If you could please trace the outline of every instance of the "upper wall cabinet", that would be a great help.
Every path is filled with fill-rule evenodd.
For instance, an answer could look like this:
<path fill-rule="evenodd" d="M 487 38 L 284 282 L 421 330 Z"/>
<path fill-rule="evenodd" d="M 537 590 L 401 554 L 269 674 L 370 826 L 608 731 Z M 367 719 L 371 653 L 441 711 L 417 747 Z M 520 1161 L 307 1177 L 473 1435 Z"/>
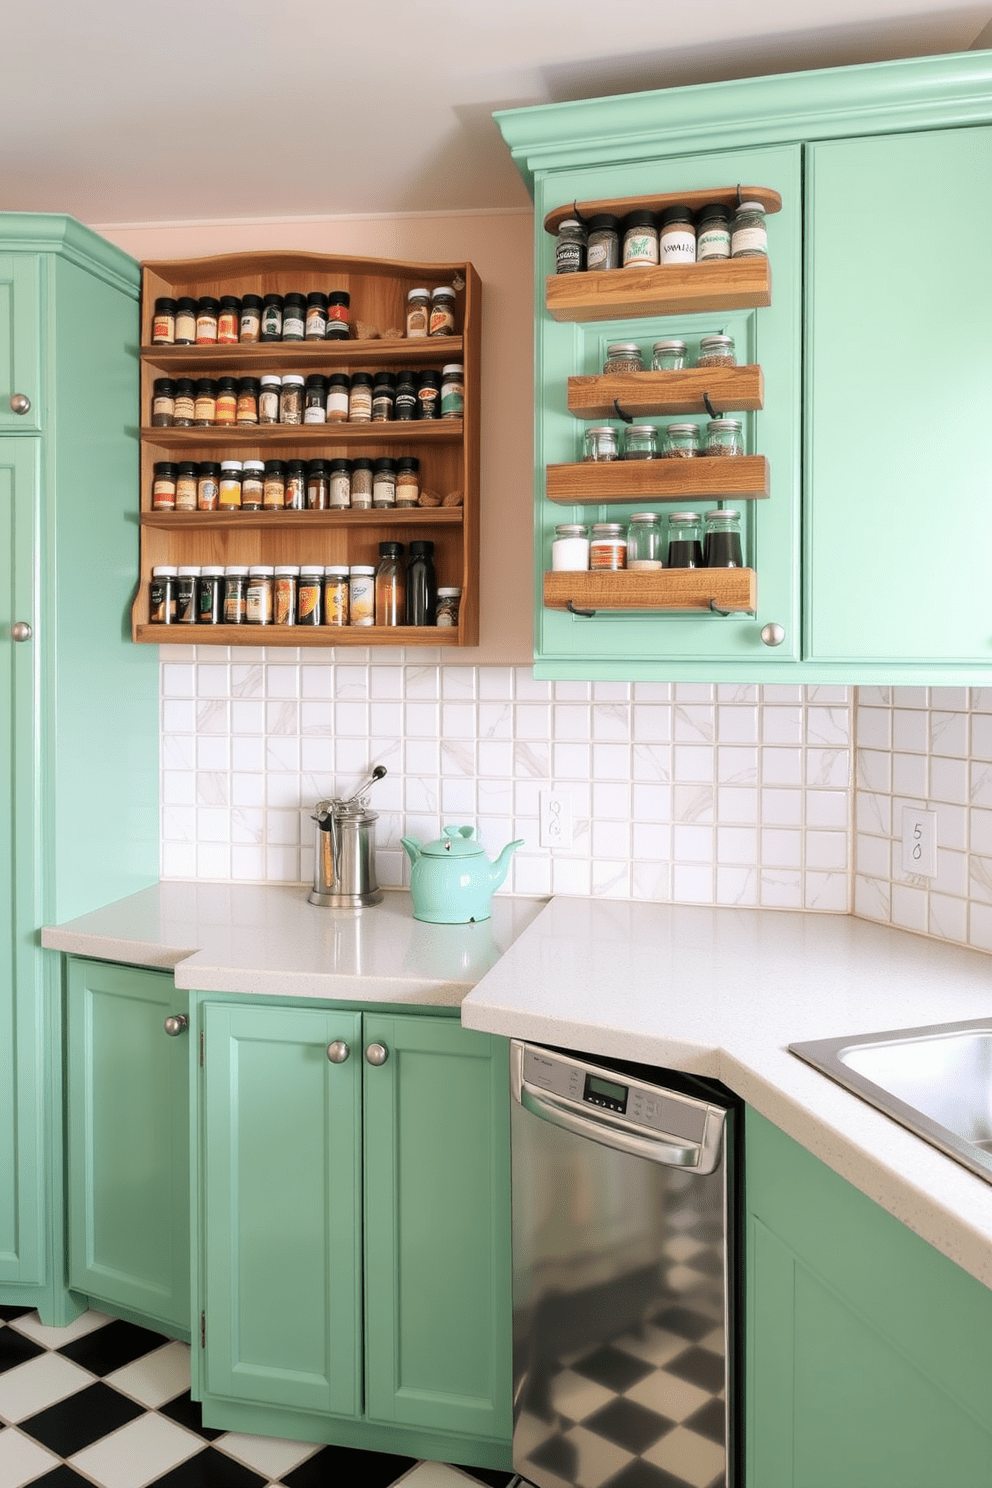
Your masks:
<path fill-rule="evenodd" d="M 983 263 L 992 230 L 992 53 L 970 53 L 646 93 L 506 112 L 497 121 L 535 197 L 537 343 L 536 522 L 536 669 L 538 676 L 678 680 L 973 683 L 992 682 L 992 618 L 986 556 L 992 547 L 992 510 L 972 419 L 992 390 L 992 285 Z M 768 258 L 555 275 L 555 231 L 562 216 L 608 211 L 736 198 L 738 190 L 767 197 Z M 701 513 L 722 506 L 741 511 L 743 567 L 634 573 L 552 572 L 551 545 L 558 523 L 626 522 L 633 513 L 685 510 Z M 742 421 L 743 459 L 583 463 L 583 432 L 592 424 L 610 423 L 619 434 L 625 414 L 661 426 L 674 418 L 704 424 L 713 410 Z M 652 402 L 645 385 L 603 377 L 607 344 L 636 341 L 648 367 L 654 342 L 683 339 L 691 368 Z M 700 385 L 699 338 L 718 331 L 734 336 L 738 364 L 731 379 Z M 934 223 L 958 223 L 952 264 L 930 242 Z"/>

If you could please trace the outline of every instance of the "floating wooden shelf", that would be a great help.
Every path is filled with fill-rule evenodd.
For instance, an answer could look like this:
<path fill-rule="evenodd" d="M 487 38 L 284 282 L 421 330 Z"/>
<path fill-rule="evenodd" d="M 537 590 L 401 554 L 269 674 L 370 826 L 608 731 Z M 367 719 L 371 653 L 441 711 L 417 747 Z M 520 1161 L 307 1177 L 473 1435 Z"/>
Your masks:
<path fill-rule="evenodd" d="M 284 626 L 180 624 L 166 625 L 139 623 L 133 628 L 135 641 L 165 645 L 194 645 L 288 647 L 383 647 L 435 646 L 450 647 L 465 644 L 458 627 L 384 627 Z"/>
<path fill-rule="evenodd" d="M 740 199 L 760 202 L 769 214 L 781 211 L 782 201 L 779 193 L 769 188 L 733 185 L 727 187 L 669 193 L 659 195 L 579 201 L 563 205 L 548 213 L 544 220 L 545 231 L 556 236 L 561 222 L 577 214 L 583 222 L 591 216 L 605 214 L 622 217 L 636 208 L 660 214 L 668 206 L 685 205 L 695 212 L 709 203 L 720 202 L 732 212 Z"/>
<path fill-rule="evenodd" d="M 684 502 L 688 500 L 713 501 L 766 498 L 770 495 L 768 462 L 766 456 L 756 456 L 674 458 L 634 461 L 612 461 L 549 465 L 546 474 L 546 493 L 549 500 L 558 504 L 618 505 L 644 501 Z"/>
<path fill-rule="evenodd" d="M 771 277 L 769 261 L 764 255 L 746 258 L 691 264 L 668 264 L 650 268 L 630 268 L 600 272 L 554 275 L 546 278 L 546 307 L 553 319 L 560 322 L 585 322 L 768 306 L 771 302 Z"/>
<path fill-rule="evenodd" d="M 657 571 L 587 572 L 544 572 L 544 606 L 549 609 L 568 610 L 570 600 L 575 609 L 624 611 L 633 610 L 707 610 L 713 604 L 722 611 L 756 613 L 756 574 L 753 569 L 669 569 Z"/>
<path fill-rule="evenodd" d="M 409 339 L 252 343 L 239 343 L 232 345 L 188 346 L 146 345 L 141 348 L 142 358 L 153 364 L 160 363 L 162 375 L 203 377 L 208 372 L 235 375 L 313 371 L 330 373 L 364 367 L 427 366 L 461 360 L 464 339 L 459 336 Z"/>
<path fill-rule="evenodd" d="M 431 528 L 462 525 L 463 508 L 417 508 L 280 511 L 255 513 L 238 511 L 192 512 L 143 512 L 140 516 L 140 526 L 174 532 L 215 530 L 226 532 L 239 531 L 309 531 L 361 527 L 377 529 L 387 525 L 391 527 Z"/>
<path fill-rule="evenodd" d="M 763 376 L 761 367 L 757 364 L 734 367 L 693 368 L 676 371 L 616 373 L 593 376 L 576 376 L 568 378 L 568 410 L 579 418 L 617 418 L 614 399 L 625 412 L 636 417 L 655 415 L 701 413 L 705 411 L 704 393 L 708 394 L 713 408 L 722 411 L 753 411 L 763 408 Z"/>
<path fill-rule="evenodd" d="M 202 427 L 144 427 L 140 432 L 144 443 L 164 450 L 219 449 L 227 447 L 238 452 L 230 458 L 252 457 L 244 445 L 263 447 L 268 452 L 287 451 L 296 446 L 304 447 L 311 457 L 319 446 L 423 444 L 459 443 L 463 436 L 462 420 L 445 420 L 361 423 L 339 422 L 294 425 L 280 424 L 244 426 L 230 425 Z"/>

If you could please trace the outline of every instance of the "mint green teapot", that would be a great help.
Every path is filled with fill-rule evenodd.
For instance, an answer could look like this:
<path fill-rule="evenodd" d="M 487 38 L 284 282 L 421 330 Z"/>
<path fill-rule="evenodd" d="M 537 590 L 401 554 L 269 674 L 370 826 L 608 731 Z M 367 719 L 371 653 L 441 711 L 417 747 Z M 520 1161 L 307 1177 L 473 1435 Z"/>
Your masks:
<path fill-rule="evenodd" d="M 431 923 L 465 923 L 490 918 L 492 895 L 506 878 L 512 853 L 524 843 L 521 838 L 506 845 L 494 863 L 490 861 L 471 826 L 444 827 L 442 839 L 423 846 L 411 838 L 403 837 L 401 841 L 411 861 L 411 890 L 414 918 Z"/>

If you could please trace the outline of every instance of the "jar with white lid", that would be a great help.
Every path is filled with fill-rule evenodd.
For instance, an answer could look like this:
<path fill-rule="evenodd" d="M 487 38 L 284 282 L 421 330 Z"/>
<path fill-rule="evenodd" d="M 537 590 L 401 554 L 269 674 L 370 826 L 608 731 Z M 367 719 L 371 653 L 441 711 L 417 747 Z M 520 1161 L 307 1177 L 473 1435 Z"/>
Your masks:
<path fill-rule="evenodd" d="M 607 345 L 607 357 L 604 367 L 604 374 L 635 372 L 644 371 L 644 361 L 639 345 L 633 342 L 616 342 Z"/>
<path fill-rule="evenodd" d="M 765 208 L 761 203 L 753 201 L 742 201 L 736 210 L 731 227 L 731 257 L 767 256 L 767 234 Z"/>
<path fill-rule="evenodd" d="M 699 354 L 697 360 L 697 367 L 736 366 L 735 340 L 730 335 L 715 334 L 702 337 L 700 341 Z"/>
<path fill-rule="evenodd" d="M 707 456 L 730 457 L 744 455 L 742 420 L 727 418 L 712 419 L 707 425 L 706 446 L 705 452 Z"/>
<path fill-rule="evenodd" d="M 274 580 L 275 568 L 271 565 L 251 565 L 248 572 L 248 581 L 245 599 L 245 619 L 247 624 L 268 625 L 273 621 Z"/>
<path fill-rule="evenodd" d="M 589 570 L 590 545 L 587 529 L 583 524 L 561 524 L 556 526 L 556 536 L 551 546 L 552 570 L 576 572 Z"/>
<path fill-rule="evenodd" d="M 457 628 L 458 624 L 461 595 L 460 587 L 438 587 L 436 605 L 436 624 L 438 628 Z"/>
<path fill-rule="evenodd" d="M 695 423 L 679 422 L 666 425 L 664 443 L 662 454 L 663 458 L 691 458 L 699 455 L 700 451 L 699 429 Z"/>
<path fill-rule="evenodd" d="M 687 347 L 684 341 L 676 339 L 657 340 L 653 345 L 653 352 L 651 366 L 651 371 L 666 371 L 681 370 L 686 367 Z"/>
<path fill-rule="evenodd" d="M 374 566 L 362 565 L 352 565 L 350 569 L 349 600 L 350 618 L 349 623 L 353 626 L 373 626 L 375 621 L 375 586 L 374 582 L 375 570 Z"/>
<path fill-rule="evenodd" d="M 664 567 L 662 555 L 663 538 L 658 515 L 650 512 L 633 514 L 629 520 L 627 534 L 627 569 L 637 571 L 659 570 Z"/>
<path fill-rule="evenodd" d="M 648 423 L 632 423 L 624 427 L 624 459 L 629 461 L 636 460 L 652 460 L 657 457 L 656 430 L 655 425 Z"/>
<path fill-rule="evenodd" d="M 593 523 L 590 547 L 590 569 L 594 571 L 618 571 L 626 568 L 627 539 L 624 525 L 619 523 Z"/>
<path fill-rule="evenodd" d="M 584 462 L 616 461 L 620 458 L 616 431 L 611 425 L 587 427 L 584 432 Z"/>

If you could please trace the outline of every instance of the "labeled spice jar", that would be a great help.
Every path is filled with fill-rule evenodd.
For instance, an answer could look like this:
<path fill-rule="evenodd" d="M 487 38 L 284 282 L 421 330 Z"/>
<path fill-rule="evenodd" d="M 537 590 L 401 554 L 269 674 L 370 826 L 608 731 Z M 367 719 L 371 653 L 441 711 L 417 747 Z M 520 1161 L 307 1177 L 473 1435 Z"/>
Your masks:
<path fill-rule="evenodd" d="M 415 540 L 410 543 L 406 590 L 407 598 L 407 625 L 435 627 L 436 621 L 437 582 L 433 557 L 434 542 L 425 540 Z"/>
<path fill-rule="evenodd" d="M 343 291 L 333 291 L 328 296 L 326 339 L 333 340 L 348 340 L 349 329 L 350 293 Z"/>
<path fill-rule="evenodd" d="M 623 458 L 628 461 L 655 459 L 657 455 L 657 432 L 654 424 L 644 423 L 636 423 L 625 426 L 623 433 L 624 445 Z"/>
<path fill-rule="evenodd" d="M 379 371 L 374 374 L 372 397 L 372 404 L 371 421 L 376 422 L 392 421 L 395 392 L 395 377 L 390 371 Z"/>
<path fill-rule="evenodd" d="M 443 367 L 442 372 L 440 407 L 441 411 L 440 416 L 442 420 L 462 419 L 464 411 L 464 369 L 462 364 L 448 364 Z"/>
<path fill-rule="evenodd" d="M 405 624 L 406 603 L 405 598 L 405 570 L 403 562 L 404 544 L 394 541 L 379 542 L 379 560 L 374 579 L 374 623 L 378 626 L 397 626 Z"/>
<path fill-rule="evenodd" d="M 418 403 L 416 374 L 411 370 L 401 370 L 397 375 L 394 402 L 394 419 L 398 421 L 412 421 L 416 418 Z"/>
<path fill-rule="evenodd" d="M 698 426 L 694 423 L 680 422 L 666 425 L 662 453 L 663 458 L 690 458 L 700 455 L 700 438 Z"/>
<path fill-rule="evenodd" d="M 236 421 L 238 425 L 253 426 L 259 424 L 259 404 L 260 382 L 258 378 L 248 376 L 240 379 L 237 384 Z"/>
<path fill-rule="evenodd" d="M 653 267 L 659 263 L 659 241 L 657 221 L 654 213 L 644 210 L 634 210 L 624 218 L 623 267 Z"/>
<path fill-rule="evenodd" d="M 326 405 L 327 401 L 327 378 L 321 374 L 311 374 L 306 377 L 304 395 L 304 415 L 303 420 L 304 424 L 325 423 L 327 419 Z"/>
<path fill-rule="evenodd" d="M 300 374 L 285 374 L 282 379 L 279 408 L 279 423 L 289 425 L 300 425 L 303 421 L 303 407 L 304 377 Z"/>
<path fill-rule="evenodd" d="M 704 517 L 703 565 L 710 568 L 740 568 L 744 566 L 742 551 L 741 526 L 741 515 L 739 511 L 730 509 L 709 510 Z"/>
<path fill-rule="evenodd" d="M 345 626 L 349 624 L 350 607 L 349 603 L 350 587 L 350 571 L 348 565 L 328 565 L 325 570 L 323 589 L 324 624 L 328 626 Z"/>
<path fill-rule="evenodd" d="M 644 371 L 644 361 L 639 345 L 633 342 L 616 342 L 607 345 L 607 357 L 604 366 L 604 374 L 639 372 Z"/>
<path fill-rule="evenodd" d="M 151 423 L 153 427 L 168 427 L 173 425 L 175 409 L 175 382 L 167 377 L 153 381 L 153 389 Z"/>
<path fill-rule="evenodd" d="M 160 565 L 152 568 L 149 590 L 149 621 L 154 624 L 171 624 L 174 618 L 175 606 L 175 583 L 177 576 L 177 567 L 169 565 Z"/>
<path fill-rule="evenodd" d="M 223 623 L 227 625 L 245 623 L 246 597 L 248 581 L 248 566 L 230 565 L 225 568 L 224 587 Z"/>
<path fill-rule="evenodd" d="M 429 326 L 429 337 L 455 336 L 455 292 L 451 286 L 440 286 L 432 290 Z"/>
<path fill-rule="evenodd" d="M 239 511 L 241 506 L 241 491 L 243 464 L 239 461 L 222 461 L 221 466 L 218 499 L 218 510 Z"/>
<path fill-rule="evenodd" d="M 731 255 L 731 243 L 728 210 L 721 202 L 704 205 L 697 216 L 697 241 L 696 256 L 697 262 L 703 262 L 729 259 Z"/>
<path fill-rule="evenodd" d="M 617 523 L 599 523 L 592 526 L 590 546 L 590 568 L 594 571 L 618 571 L 626 568 L 626 557 L 627 543 L 624 525 Z"/>
<path fill-rule="evenodd" d="M 589 540 L 586 526 L 581 524 L 559 524 L 555 530 L 556 535 L 551 547 L 552 571 L 579 572 L 589 570 Z"/>
<path fill-rule="evenodd" d="M 703 562 L 700 514 L 693 512 L 676 512 L 669 515 L 669 538 L 667 563 L 669 568 L 700 568 Z"/>
<path fill-rule="evenodd" d="M 372 509 L 374 479 L 373 460 L 362 457 L 352 460 L 350 478 L 350 505 L 356 509 Z"/>
<path fill-rule="evenodd" d="M 333 423 L 347 421 L 349 414 L 349 396 L 351 379 L 347 373 L 335 373 L 330 376 L 328 383 L 326 401 L 326 421 Z"/>
<path fill-rule="evenodd" d="M 201 570 L 197 594 L 197 622 L 201 624 L 210 624 L 214 625 L 222 623 L 223 605 L 224 567 L 219 565 L 204 565 Z"/>
<path fill-rule="evenodd" d="M 709 421 L 707 425 L 705 455 L 710 456 L 742 456 L 744 452 L 742 420 L 728 418 L 720 418 Z"/>
<path fill-rule="evenodd" d="M 750 201 L 743 201 L 738 207 L 735 213 L 731 229 L 731 257 L 767 256 L 767 234 L 765 209 L 761 203 Z"/>
<path fill-rule="evenodd" d="M 246 591 L 246 608 L 245 619 L 247 624 L 268 625 L 272 623 L 274 608 L 274 567 L 270 565 L 254 565 L 249 567 Z"/>
<path fill-rule="evenodd" d="M 389 457 L 384 457 L 373 460 L 373 481 L 372 502 L 373 508 L 384 508 L 396 506 L 396 461 Z"/>
<path fill-rule="evenodd" d="M 284 300 L 281 294 L 273 292 L 265 295 L 263 301 L 260 333 L 259 339 L 263 344 L 282 340 Z"/>
<path fill-rule="evenodd" d="M 438 588 L 435 615 L 435 622 L 438 628 L 454 628 L 458 627 L 461 596 L 461 588 L 449 586 Z"/>
<path fill-rule="evenodd" d="M 659 238 L 659 260 L 662 264 L 673 263 L 694 263 L 696 259 L 696 236 L 692 212 L 684 205 L 673 205 L 662 211 Z"/>
<path fill-rule="evenodd" d="M 239 340 L 241 309 L 241 300 L 234 296 L 220 296 L 217 331 L 217 343 L 226 345 L 237 344 Z"/>
<path fill-rule="evenodd" d="M 179 345 L 191 346 L 196 344 L 196 333 L 198 304 L 195 298 L 184 296 L 178 299 L 176 303 L 174 344 Z"/>
<path fill-rule="evenodd" d="M 657 340 L 653 345 L 651 371 L 671 371 L 684 369 L 687 362 L 687 347 L 684 341 L 676 339 Z"/>
<path fill-rule="evenodd" d="M 280 625 L 296 625 L 297 591 L 300 567 L 292 565 L 276 565 L 274 572 L 274 600 L 273 623 Z"/>
<path fill-rule="evenodd" d="M 287 342 L 301 342 L 305 339 L 306 316 L 306 299 L 302 294 L 293 292 L 285 295 L 284 300 L 282 330 L 282 341 Z"/>
<path fill-rule="evenodd" d="M 303 460 L 295 459 L 287 462 L 286 468 L 284 509 L 302 511 L 306 505 L 306 464 Z"/>
<path fill-rule="evenodd" d="M 264 462 L 257 460 L 245 460 L 243 464 L 241 504 L 242 510 L 254 512 L 262 510 L 264 502 Z"/>
<path fill-rule="evenodd" d="M 424 338 L 428 335 L 430 312 L 430 294 L 427 288 L 415 288 L 407 293 L 406 334 L 408 339 Z"/>
<path fill-rule="evenodd" d="M 191 565 L 180 565 L 174 582 L 175 594 L 175 610 L 174 617 L 175 623 L 188 624 L 196 624 L 197 612 L 197 585 L 200 574 L 200 567 Z"/>
<path fill-rule="evenodd" d="M 611 426 L 589 426 L 584 431 L 584 462 L 612 461 L 620 458 L 616 430 Z"/>
<path fill-rule="evenodd" d="M 557 274 L 585 272 L 588 236 L 585 225 L 576 218 L 566 218 L 559 224 L 555 249 L 555 268 Z"/>
<path fill-rule="evenodd" d="M 157 462 L 153 468 L 152 501 L 152 510 L 174 510 L 176 502 L 176 486 L 178 471 L 177 464 L 170 462 Z"/>
<path fill-rule="evenodd" d="M 312 291 L 307 294 L 306 304 L 304 340 L 324 340 L 326 335 L 327 321 L 327 295 L 320 291 Z"/>
<path fill-rule="evenodd" d="M 260 296 L 252 294 L 247 294 L 242 297 L 239 330 L 240 341 L 246 343 L 256 343 L 260 340 L 263 302 Z"/>
<path fill-rule="evenodd" d="M 178 378 L 175 383 L 175 402 L 172 422 L 174 427 L 192 427 L 194 423 L 195 403 L 195 383 L 193 379 L 187 378 Z"/>
<path fill-rule="evenodd" d="M 345 458 L 337 458 L 330 461 L 328 474 L 329 484 L 329 508 L 341 510 L 349 508 L 351 504 L 351 462 Z"/>
<path fill-rule="evenodd" d="M 270 425 L 279 423 L 280 399 L 282 383 L 281 376 L 274 374 L 266 374 L 261 377 L 258 410 L 258 422 L 262 425 Z"/>
<path fill-rule="evenodd" d="M 237 391 L 237 380 L 233 377 L 221 377 L 217 382 L 217 392 L 215 412 L 215 422 L 219 425 L 234 426 L 237 421 L 238 396 Z"/>
<path fill-rule="evenodd" d="M 219 301 L 211 296 L 202 296 L 198 301 L 196 323 L 195 344 L 199 346 L 217 344 L 218 334 Z"/>
<path fill-rule="evenodd" d="M 586 257 L 586 271 L 608 271 L 621 267 L 619 222 L 618 218 L 610 214 L 597 214 L 591 218 L 588 224 L 588 237 Z"/>
<path fill-rule="evenodd" d="M 176 300 L 169 297 L 158 297 L 155 302 L 153 317 L 151 341 L 153 345 L 170 345 L 174 343 L 175 335 Z"/>
<path fill-rule="evenodd" d="M 369 373 L 357 372 L 351 375 L 349 398 L 349 421 L 356 423 L 370 423 L 372 416 L 372 377 Z"/>
<path fill-rule="evenodd" d="M 375 567 L 367 565 L 351 565 L 349 577 L 349 622 L 351 626 L 373 626 L 375 622 Z"/>
<path fill-rule="evenodd" d="M 663 538 L 658 515 L 654 513 L 635 513 L 630 518 L 627 531 L 627 566 L 629 570 L 649 571 L 663 569 Z"/>
<path fill-rule="evenodd" d="M 285 506 L 285 464 L 282 460 L 275 459 L 264 462 L 263 475 L 263 510 L 272 511 L 282 511 Z"/>
<path fill-rule="evenodd" d="M 196 385 L 194 411 L 194 424 L 198 427 L 208 427 L 213 425 L 216 421 L 217 382 L 213 379 L 203 378 L 197 380 Z"/>
<path fill-rule="evenodd" d="M 307 473 L 307 510 L 326 510 L 329 505 L 329 476 L 327 460 L 316 459 L 309 462 Z"/>
<path fill-rule="evenodd" d="M 305 626 L 317 626 L 321 624 L 323 609 L 323 590 L 324 570 L 322 565 L 307 563 L 301 566 L 297 589 L 297 624 Z"/>
<path fill-rule="evenodd" d="M 217 511 L 219 502 L 220 463 L 216 462 L 200 462 L 197 480 L 197 498 L 196 503 L 198 511 Z"/>
<path fill-rule="evenodd" d="M 186 461 L 178 464 L 175 493 L 175 511 L 192 512 L 197 510 L 197 496 L 199 472 L 199 463 Z"/>
<path fill-rule="evenodd" d="M 440 373 L 432 369 L 424 369 L 420 375 L 418 390 L 418 420 L 432 420 L 437 418 L 439 414 L 441 379 Z"/>
<path fill-rule="evenodd" d="M 701 338 L 699 354 L 697 360 L 697 367 L 736 367 L 735 344 L 733 338 L 727 335 L 710 335 Z"/>
<path fill-rule="evenodd" d="M 411 508 L 417 505 L 420 493 L 420 460 L 415 457 L 408 456 L 399 458 L 396 464 L 396 479 L 395 494 L 397 507 Z"/>

